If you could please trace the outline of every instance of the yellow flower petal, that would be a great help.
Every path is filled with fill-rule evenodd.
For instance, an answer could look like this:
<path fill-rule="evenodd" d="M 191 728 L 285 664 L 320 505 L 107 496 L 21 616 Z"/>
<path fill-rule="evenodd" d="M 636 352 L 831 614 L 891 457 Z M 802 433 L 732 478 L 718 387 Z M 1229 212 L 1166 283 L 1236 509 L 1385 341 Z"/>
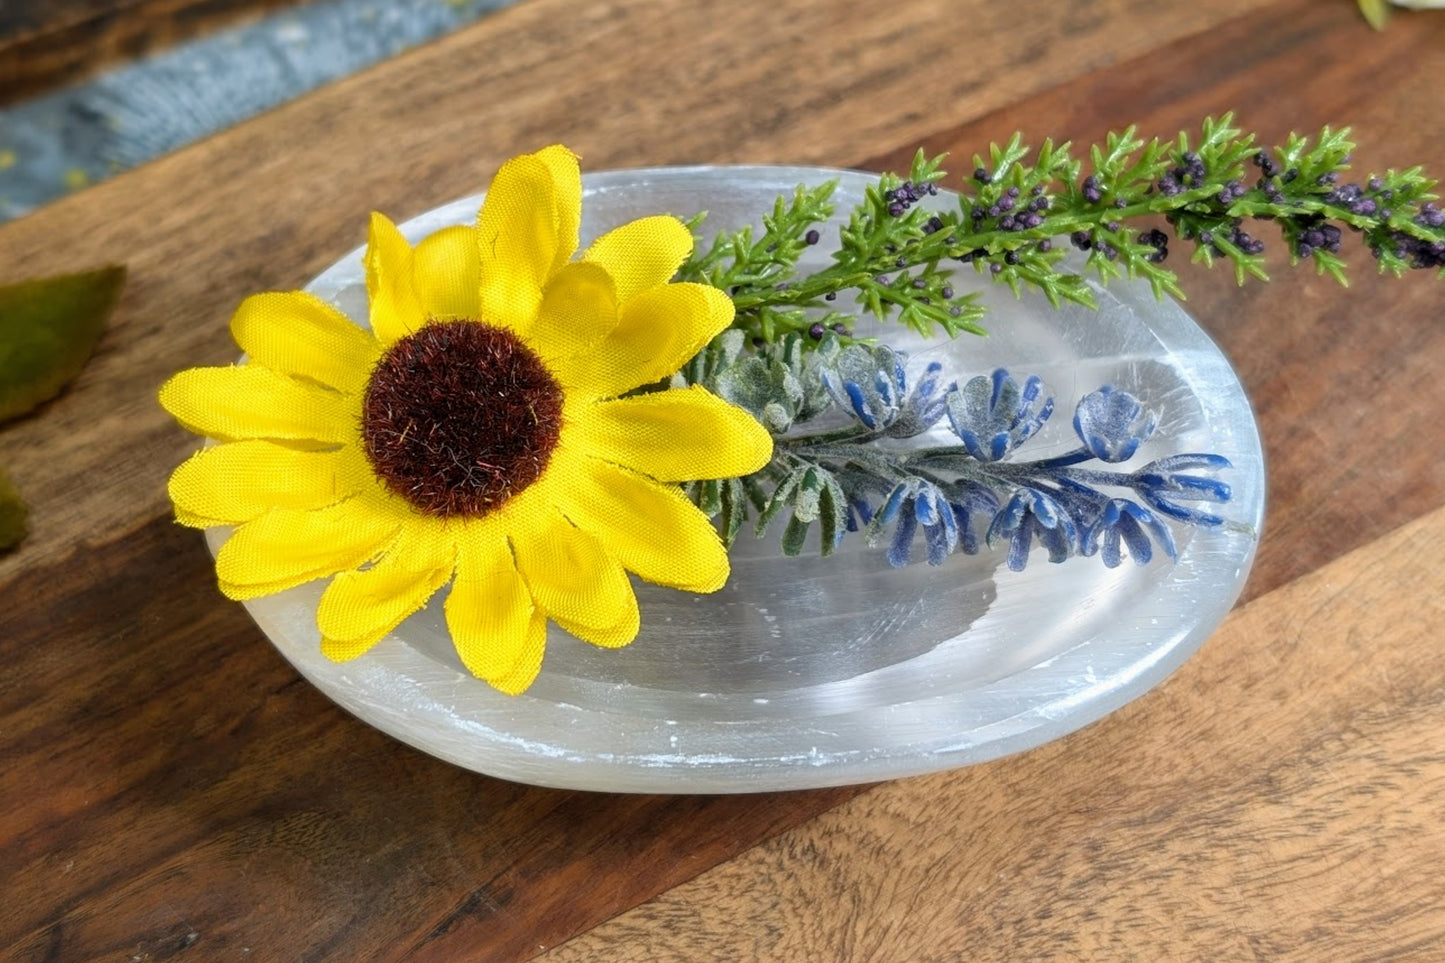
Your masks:
<path fill-rule="evenodd" d="M 600 402 L 568 428 L 570 444 L 596 457 L 623 465 L 663 482 L 734 477 L 762 468 L 772 456 L 772 439 L 766 430 L 746 411 L 724 401 L 699 386 Z"/>
<path fill-rule="evenodd" d="M 405 527 L 396 542 L 371 568 L 344 572 L 334 578 L 323 594 L 317 610 L 317 623 L 322 635 L 322 652 L 331 660 L 344 661 L 357 657 L 372 647 L 406 618 L 420 609 L 453 575 L 456 548 L 435 527 Z"/>
<path fill-rule="evenodd" d="M 650 289 L 628 301 L 621 309 L 618 327 L 593 351 L 558 360 L 552 366 L 567 387 L 598 397 L 615 397 L 644 384 L 653 383 L 676 372 L 714 337 L 729 326 L 735 313 L 732 301 L 720 291 L 704 284 L 676 283 Z"/>
<path fill-rule="evenodd" d="M 563 267 L 548 282 L 539 308 L 537 322 L 527 339 L 546 361 L 579 353 L 593 347 L 610 333 L 618 323 L 617 305 L 612 279 L 601 266 L 576 261 Z"/>
<path fill-rule="evenodd" d="M 744 474 L 762 466 L 771 454 L 771 438 L 751 417 L 699 388 L 622 399 L 631 389 L 670 375 L 733 320 L 729 298 L 706 285 L 667 283 L 693 248 L 688 229 L 673 217 L 646 218 L 612 231 L 592 245 L 584 261 L 573 264 L 579 234 L 581 185 L 576 156 L 558 145 L 508 162 L 498 173 L 474 227 L 444 228 L 413 248 L 389 219 L 374 214 L 364 261 L 372 332 L 356 329 L 328 303 L 302 293 L 258 295 L 239 307 L 232 328 L 253 362 L 243 367 L 187 371 L 162 387 L 162 402 L 184 425 L 225 442 L 180 465 L 169 484 L 179 523 L 200 527 L 239 525 L 216 558 L 219 584 L 233 598 L 248 599 L 332 575 L 316 614 L 325 655 L 348 660 L 368 650 L 454 578 L 445 615 L 463 665 L 504 692 L 517 693 L 531 685 L 543 664 L 548 620 L 598 646 L 625 646 L 639 631 L 639 611 L 627 570 L 659 583 L 699 592 L 720 588 L 728 574 L 728 558 L 708 520 L 668 481 Z M 361 394 L 385 349 L 434 320 L 461 317 L 510 328 L 536 350 L 565 393 L 564 423 L 552 463 L 535 482 L 483 517 L 442 520 L 423 516 L 387 488 L 359 447 Z"/>
<path fill-rule="evenodd" d="M 556 271 L 571 260 L 578 248 L 581 213 L 581 180 L 578 156 L 561 145 L 553 145 L 536 152 L 533 156 L 546 166 L 552 178 L 554 203 L 557 219 L 557 247 L 551 270 Z"/>
<path fill-rule="evenodd" d="M 536 609 L 529 590 L 515 568 L 510 549 L 505 539 L 469 538 L 460 542 L 455 580 L 445 605 L 447 623 L 457 651 L 463 663 L 473 675 L 491 681 L 506 679 L 521 662 L 531 662 L 531 647 L 541 649 L 545 643 L 545 614 Z"/>
<path fill-rule="evenodd" d="M 583 256 L 583 260 L 598 263 L 605 267 L 615 280 L 619 302 L 625 305 L 631 298 L 648 289 L 668 282 L 693 250 L 694 239 L 687 227 L 675 217 L 661 215 L 641 218 L 610 231 L 594 241 Z"/>
<path fill-rule="evenodd" d="M 595 537 L 579 530 L 555 513 L 551 524 L 517 532 L 512 535 L 518 567 L 537 605 L 563 627 L 596 646 L 611 647 L 623 646 L 634 639 L 640 624 L 635 595 L 624 570 Z"/>
<path fill-rule="evenodd" d="M 480 312 L 482 321 L 511 328 L 524 335 L 530 331 L 542 298 L 542 293 L 559 250 L 559 223 L 553 174 L 545 162 L 530 154 L 509 160 L 496 175 L 479 214 Z"/>
<path fill-rule="evenodd" d="M 370 370 L 378 355 L 378 343 L 331 304 L 305 292 L 273 293 L 253 295 L 242 302 L 231 321 L 231 332 L 236 342 L 253 362 L 281 373 L 304 377 L 343 391 L 358 392 L 364 388 Z"/>
<path fill-rule="evenodd" d="M 370 307 L 370 326 L 376 338 L 386 346 L 419 329 L 427 320 L 425 311 L 414 287 L 414 255 L 410 245 L 395 225 L 384 214 L 372 213 L 368 242 L 364 262 Z"/>
<path fill-rule="evenodd" d="M 251 439 L 301 440 L 338 444 L 355 438 L 355 403 L 345 396 L 315 385 L 303 383 L 259 365 L 188 369 L 172 377 L 159 391 L 162 406 L 190 431 L 220 440 Z"/>
<path fill-rule="evenodd" d="M 521 656 L 516 664 L 505 675 L 486 679 L 488 683 L 505 694 L 518 695 L 527 689 L 536 678 L 542 666 L 547 632 L 547 618 L 541 610 L 534 610 L 528 625 L 526 638 L 521 648 Z"/>
<path fill-rule="evenodd" d="M 624 567 L 651 582 L 692 592 L 714 592 L 723 586 L 730 572 L 728 554 L 710 520 L 674 485 L 663 485 L 622 468 L 592 459 L 576 459 L 578 468 L 565 487 L 559 485 L 561 511 L 582 530 L 595 534 Z"/>
<path fill-rule="evenodd" d="M 217 575 L 228 597 L 239 600 L 269 594 L 364 564 L 372 559 L 394 539 L 401 526 L 400 520 L 367 510 L 361 499 L 354 499 L 313 511 L 275 509 L 241 526 L 223 545 L 216 558 Z"/>
<path fill-rule="evenodd" d="M 177 468 L 169 480 L 168 492 L 178 511 L 210 520 L 210 524 L 237 524 L 252 520 L 272 508 L 307 510 L 329 506 L 361 491 L 366 485 L 366 463 L 354 450 L 332 451 L 301 451 L 265 441 L 245 440 L 202 449 Z"/>
<path fill-rule="evenodd" d="M 477 232 L 475 226 L 452 226 L 430 235 L 419 243 L 414 252 L 413 270 L 414 286 L 426 315 L 432 318 L 477 318 L 479 311 L 480 261 Z"/>
<path fill-rule="evenodd" d="M 228 524 L 223 521 L 192 513 L 176 506 L 174 510 L 175 521 L 182 526 L 199 529 L 205 529 Z"/>
<path fill-rule="evenodd" d="M 549 616 L 559 627 L 578 638 L 600 648 L 620 648 L 632 644 L 640 628 L 640 615 L 630 621 L 620 622 L 611 627 L 600 628 L 554 614 Z"/>

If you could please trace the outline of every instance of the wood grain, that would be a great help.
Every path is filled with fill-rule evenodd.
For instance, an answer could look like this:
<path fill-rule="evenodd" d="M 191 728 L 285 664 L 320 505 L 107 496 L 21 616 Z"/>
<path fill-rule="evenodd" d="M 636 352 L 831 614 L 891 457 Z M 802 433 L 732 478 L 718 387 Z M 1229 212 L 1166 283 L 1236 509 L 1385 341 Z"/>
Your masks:
<path fill-rule="evenodd" d="M 532 789 L 474 775 L 409 749 L 348 717 L 302 680 L 260 637 L 242 608 L 220 601 L 204 545 L 193 533 L 159 520 L 130 535 L 125 550 L 91 554 L 72 575 L 41 568 L 7 585 L 6 597 L 33 600 L 23 611 L 0 609 L 0 635 L 8 664 L 25 667 L 0 678 L 0 720 L 5 764 L 0 770 L 0 856 L 8 895 L 0 911 L 0 958 L 73 960 L 163 956 L 197 943 L 199 958 L 419 958 L 519 958 L 616 913 L 852 794 L 847 790 L 786 796 L 695 797 L 611 796 Z"/>
<path fill-rule="evenodd" d="M 45 208 L 0 229 L 0 281 L 119 260 L 129 264 L 131 283 L 98 354 L 75 390 L 48 414 L 0 434 L 0 453 L 17 484 L 31 493 L 34 536 L 16 556 L 0 559 L 0 583 L 21 566 L 56 561 L 87 540 L 163 515 L 165 474 L 193 444 L 153 405 L 152 392 L 174 370 L 235 357 L 224 323 L 240 299 L 256 290 L 297 288 L 340 254 L 362 242 L 370 208 L 402 219 L 478 189 L 506 156 L 560 140 L 579 150 L 590 168 L 697 162 L 853 163 L 885 146 L 908 143 L 1160 41 L 1205 30 L 1260 5 L 1260 0 L 1235 0 L 1171 13 L 1146 0 L 1097 0 L 1083 19 L 1042 15 L 1015 21 L 1014 11 L 979 2 L 970 14 L 947 0 L 915 0 L 885 18 L 864 6 L 803 0 L 736 3 L 703 16 L 691 5 L 667 0 L 554 6 L 540 0 L 500 12 L 469 29 L 200 144 Z M 929 69 L 954 60 L 956 40 L 952 32 L 915 25 L 964 23 L 979 31 L 1009 32 L 1012 43 L 974 50 L 958 70 Z M 1141 33 L 1120 36 L 1110 23 L 1139 23 Z"/>
<path fill-rule="evenodd" d="M 1185 306 L 1230 357 L 1255 405 L 1264 438 L 1271 500 L 1266 537 L 1246 597 L 1273 589 L 1445 502 L 1445 462 L 1433 446 L 1419 444 L 1445 409 L 1445 383 L 1437 375 L 1445 359 L 1445 325 L 1439 324 L 1440 284 L 1430 271 L 1397 280 L 1380 276 L 1357 237 L 1347 236 L 1352 282 L 1348 291 L 1306 269 L 1291 268 L 1276 232 L 1266 230 L 1268 268 L 1276 283 L 1238 288 L 1224 275 L 1187 262 L 1178 243 L 1170 262 L 1189 296 Z M 1087 83 L 1062 85 L 926 139 L 925 149 L 964 158 L 1018 130 L 1088 145 L 1132 122 L 1146 135 L 1168 137 L 1205 117 L 1236 111 L 1240 122 L 1270 143 L 1281 143 L 1290 132 L 1350 125 L 1359 144 L 1354 165 L 1361 183 L 1371 171 L 1416 165 L 1445 171 L 1445 141 L 1438 132 L 1439 92 L 1422 78 L 1445 75 L 1445 15 L 1397 20 L 1397 28 L 1377 35 L 1362 23 L 1352 3 L 1283 3 L 1091 76 Z M 890 170 L 909 163 L 912 147 L 872 157 L 867 166 Z"/>
<path fill-rule="evenodd" d="M 195 443 L 165 419 L 152 400 L 172 371 L 232 357 L 224 321 L 240 298 L 256 290 L 295 287 L 360 240 L 370 207 L 402 218 L 477 189 L 501 158 L 559 139 L 580 149 L 590 167 L 730 160 L 857 165 L 903 158 L 919 142 L 967 152 L 1016 126 L 1085 137 L 1137 117 L 1162 132 L 1239 103 L 1251 123 L 1275 127 L 1353 120 L 1372 144 L 1361 162 L 1445 158 L 1433 94 L 1422 78 L 1440 73 L 1437 20 L 1399 17 L 1385 35 L 1361 27 L 1348 4 L 1233 0 L 1211 5 L 903 0 L 886 14 L 833 0 L 736 0 L 703 13 L 681 0 L 531 0 L 440 42 L 0 228 L 0 281 L 123 259 L 132 280 L 94 363 L 65 397 L 0 434 L 0 459 L 33 500 L 35 536 L 19 552 L 0 558 L 0 954 L 22 960 L 173 958 L 524 960 L 854 797 L 857 789 L 739 798 L 611 797 L 536 790 L 474 776 L 415 753 L 342 714 L 294 674 L 215 584 L 203 543 L 166 521 L 165 476 Z M 1229 879 L 1272 865 L 1318 919 L 1331 905 L 1347 919 L 1378 925 L 1395 907 L 1371 875 L 1369 835 L 1333 831 L 1416 826 L 1371 798 L 1435 813 L 1432 664 L 1392 675 L 1389 691 L 1371 674 L 1370 634 L 1316 648 L 1235 633 L 1137 711 L 1160 721 L 1141 735 L 1138 715 L 1124 715 L 1035 755 L 979 770 L 993 791 L 958 809 L 956 798 L 865 832 L 900 841 L 923 811 L 934 837 L 1001 836 L 982 864 L 1005 879 L 968 878 L 998 904 L 998 944 L 1048 939 L 1099 916 L 1087 900 L 1114 887 L 1137 896 L 1150 881 L 1173 881 L 1148 907 L 1186 915 L 1203 934 L 1227 923 L 1229 900 L 1188 889 L 1191 867 L 1226 891 Z M 1250 618 L 1284 597 L 1273 590 L 1441 504 L 1439 288 L 1361 279 L 1346 297 L 1306 278 L 1241 291 L 1191 272 L 1191 307 L 1240 363 L 1267 439 L 1273 498 Z M 1043 890 L 1074 894 L 1079 916 L 1044 917 L 1052 904 L 1007 902 L 1015 863 L 1058 874 Z M 1390 612 L 1411 612 L 1424 639 L 1439 610 L 1394 568 Z M 952 848 L 926 851 L 947 895 L 908 910 L 943 912 L 957 897 Z M 1218 816 L 1217 834 L 1162 836 L 1172 808 Z M 1318 905 L 1304 865 L 1339 866 L 1362 881 L 1346 894 L 1333 876 Z M 1252 675 L 1272 656 L 1299 660 L 1283 686 Z M 1400 932 L 1439 934 L 1439 917 L 1400 912 Z M 949 777 L 898 784 L 916 797 L 955 791 Z M 1335 786 L 1374 788 L 1349 796 L 1354 823 L 1331 808 Z M 1100 890 L 1063 878 L 1103 863 Z M 1396 755 L 1374 755 L 1349 740 L 1357 728 Z M 1088 783 L 1086 768 L 1125 773 L 1120 784 Z M 1062 812 L 1051 779 L 1081 789 Z M 1251 864 L 1247 843 L 1263 839 L 1271 861 Z M 917 880 L 899 873 L 881 885 L 886 896 Z M 1023 813 L 1056 835 L 1035 842 Z M 1387 882 L 1409 875 L 1383 852 Z M 1253 775 L 1232 780 L 1221 766 L 1230 758 Z M 778 901 L 812 899 L 824 889 L 781 893 Z"/>
<path fill-rule="evenodd" d="M 1445 620 L 1445 572 L 1434 555 L 1445 534 L 1445 511 L 1440 509 L 1237 611 L 1200 654 L 1157 691 L 1098 724 L 1039 750 L 983 766 L 897 782 L 865 794 L 540 957 L 545 961 L 850 960 L 1303 960 L 1360 961 L 1438 959 L 1445 950 L 1445 879 L 1435 870 L 1445 859 L 1445 746 L 1445 654 L 1438 637 Z"/>
<path fill-rule="evenodd" d="M 851 790 L 737 799 L 614 798 L 523 789 L 461 773 L 378 736 L 334 709 L 283 665 L 239 609 L 219 600 L 201 541 L 165 523 L 164 475 L 194 444 L 154 408 L 153 389 L 174 369 L 232 357 L 223 322 L 232 306 L 251 290 L 297 285 L 359 239 L 371 204 L 402 217 L 474 189 L 502 156 L 555 138 L 573 143 L 597 165 L 695 160 L 852 160 L 862 143 L 889 144 L 923 136 L 940 117 L 952 124 L 1117 55 L 1106 22 L 1071 27 L 1040 17 L 1019 35 L 1026 48 L 985 51 L 964 77 L 927 70 L 914 54 L 943 59 L 952 41 L 859 11 L 800 1 L 728 5 L 704 31 L 695 11 L 675 3 L 521 6 L 448 40 L 0 229 L 0 263 L 11 277 L 122 258 L 133 279 L 99 355 L 69 395 L 0 436 L 0 456 L 33 500 L 35 538 L 0 563 L 0 591 L 27 604 L 0 613 L 0 649 L 15 669 L 0 689 L 7 776 L 0 867 L 21 897 L 0 908 L 0 943 L 40 960 L 251 951 L 257 958 L 394 956 L 513 959 L 562 940 L 849 796 Z M 1169 18 L 1147 3 L 1100 5 L 1110 17 L 1138 17 L 1174 37 L 1205 27 L 1248 4 Z M 907 22 L 943 21 L 959 13 L 942 2 L 900 8 Z M 791 55 L 806 37 L 820 55 L 805 75 Z M 1047 68 L 1012 78 L 1013 65 L 1047 54 Z M 933 102 L 932 113 L 901 106 L 915 88 Z M 998 24 L 999 15 L 980 3 L 979 19 Z"/>
<path fill-rule="evenodd" d="M 134 58 L 204 32 L 241 22 L 268 10 L 295 4 L 299 0 L 9 0 L 0 7 L 0 107 L 26 99 L 67 83 L 79 81 L 120 60 Z"/>

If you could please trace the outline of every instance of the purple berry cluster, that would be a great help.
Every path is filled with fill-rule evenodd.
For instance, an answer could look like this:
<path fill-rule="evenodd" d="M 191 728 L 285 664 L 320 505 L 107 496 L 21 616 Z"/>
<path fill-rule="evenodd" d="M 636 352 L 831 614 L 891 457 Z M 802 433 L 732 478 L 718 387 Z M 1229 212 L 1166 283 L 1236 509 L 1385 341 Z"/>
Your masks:
<path fill-rule="evenodd" d="M 1316 251 L 1323 251 L 1337 255 L 1341 249 L 1342 231 L 1336 226 L 1318 219 L 1301 225 L 1296 235 L 1295 244 L 1295 254 L 1302 259 L 1312 257 Z"/>
<path fill-rule="evenodd" d="M 1086 230 L 1079 230 L 1071 233 L 1070 242 L 1077 249 L 1083 251 L 1096 250 L 1108 260 L 1113 261 L 1117 260 L 1120 252 L 1116 246 L 1109 241 L 1095 238 L 1093 232 Z M 1117 222 L 1111 222 L 1107 225 L 1110 230 L 1117 230 L 1119 226 Z"/>
<path fill-rule="evenodd" d="M 1387 208 L 1382 208 L 1380 201 L 1387 202 L 1392 199 L 1392 192 L 1382 189 L 1380 182 L 1376 179 L 1374 192 L 1367 193 L 1359 184 L 1350 183 L 1338 186 L 1325 196 L 1325 202 L 1346 209 L 1357 216 L 1388 218 L 1393 213 Z"/>
<path fill-rule="evenodd" d="M 1179 158 L 1180 162 L 1160 177 L 1155 186 L 1159 192 L 1165 196 L 1174 196 L 1187 189 L 1200 186 L 1206 182 L 1208 175 L 1207 167 L 1201 157 L 1193 151 L 1185 151 Z"/>
<path fill-rule="evenodd" d="M 843 337 L 850 337 L 851 333 L 845 324 L 840 321 L 829 326 L 825 326 L 822 322 L 813 322 L 807 330 L 808 337 L 814 341 L 820 341 L 829 330 Z"/>
<path fill-rule="evenodd" d="M 915 183 L 911 181 L 905 181 L 897 187 L 884 193 L 884 199 L 888 206 L 888 213 L 894 217 L 901 217 L 915 204 L 926 196 L 932 196 L 937 194 L 937 187 L 933 182 L 921 183 Z"/>
<path fill-rule="evenodd" d="M 1226 235 L 1228 242 L 1238 249 L 1249 255 L 1261 255 L 1265 249 L 1264 241 L 1253 237 L 1242 229 L 1242 225 L 1235 223 Z M 1216 245 L 1214 249 L 1216 253 L 1223 253 Z"/>
<path fill-rule="evenodd" d="M 1248 189 L 1237 179 L 1232 179 L 1223 186 L 1217 196 L 1217 201 L 1222 205 L 1227 206 L 1242 198 L 1248 193 Z"/>
<path fill-rule="evenodd" d="M 1267 150 L 1260 150 L 1253 157 L 1253 163 L 1260 169 L 1262 177 L 1266 179 L 1272 179 L 1278 177 L 1281 173 L 1281 169 L 1271 153 Z"/>
<path fill-rule="evenodd" d="M 1046 213 L 1052 206 L 1050 198 L 1044 194 L 1043 185 L 1037 185 L 1030 193 L 1029 197 L 1025 199 L 1019 186 L 1011 186 L 990 204 L 977 203 L 972 209 L 971 216 L 973 228 L 980 231 L 986 229 L 984 223 L 987 219 L 997 219 L 997 229 L 1006 232 L 1018 232 L 1037 228 L 1043 225 Z"/>
<path fill-rule="evenodd" d="M 1139 235 L 1139 241 L 1155 249 L 1146 256 L 1146 260 L 1156 264 L 1164 262 L 1168 255 L 1168 234 L 1156 227 L 1144 232 Z"/>
<path fill-rule="evenodd" d="M 1378 259 L 1387 250 L 1414 269 L 1445 269 L 1445 240 L 1435 241 L 1427 241 L 1396 231 L 1387 234 L 1384 240 L 1377 244 L 1371 243 L 1372 255 Z"/>

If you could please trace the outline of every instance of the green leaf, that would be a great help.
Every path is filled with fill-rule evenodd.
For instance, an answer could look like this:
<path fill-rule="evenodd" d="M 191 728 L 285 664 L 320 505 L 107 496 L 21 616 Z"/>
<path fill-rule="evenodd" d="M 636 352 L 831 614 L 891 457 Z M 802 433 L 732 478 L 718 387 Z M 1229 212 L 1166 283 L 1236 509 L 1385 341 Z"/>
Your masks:
<path fill-rule="evenodd" d="M 781 549 L 783 554 L 788 557 L 796 557 L 801 555 L 807 538 L 810 522 L 795 514 L 788 522 L 781 540 Z"/>
<path fill-rule="evenodd" d="M 1358 0 L 1361 13 L 1369 24 L 1377 30 L 1383 29 L 1387 24 L 1390 12 L 1388 0 Z"/>
<path fill-rule="evenodd" d="M 28 510 L 18 491 L 4 471 L 0 468 L 0 553 L 11 549 L 23 539 L 27 532 Z"/>
<path fill-rule="evenodd" d="M 721 510 L 722 506 L 720 484 L 717 480 L 706 480 L 700 483 L 696 500 L 699 508 L 710 518 L 715 517 Z"/>
<path fill-rule="evenodd" d="M 791 501 L 807 470 L 805 467 L 793 470 L 774 490 L 765 506 L 761 508 L 755 523 L 755 533 L 760 537 L 764 534 L 771 523 Z"/>
<path fill-rule="evenodd" d="M 93 271 L 28 281 L 0 287 L 0 423 L 21 416 L 55 396 L 80 372 L 95 348 L 124 283 L 125 269 L 121 266 L 110 266 Z"/>
<path fill-rule="evenodd" d="M 825 557 L 831 555 L 836 548 L 846 527 L 847 517 L 846 495 L 842 487 L 829 471 L 825 478 L 825 484 L 819 499 L 821 534 L 820 554 Z"/>
<path fill-rule="evenodd" d="M 747 497 L 742 480 L 735 478 L 729 478 L 722 483 L 721 500 L 720 535 L 725 547 L 730 548 L 735 540 L 747 515 Z"/>

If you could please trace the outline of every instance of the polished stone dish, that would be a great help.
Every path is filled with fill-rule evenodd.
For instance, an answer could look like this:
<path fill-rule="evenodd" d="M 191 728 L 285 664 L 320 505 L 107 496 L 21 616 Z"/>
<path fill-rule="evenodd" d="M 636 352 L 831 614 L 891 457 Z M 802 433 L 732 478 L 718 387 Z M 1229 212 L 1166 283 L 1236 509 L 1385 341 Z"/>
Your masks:
<path fill-rule="evenodd" d="M 1264 473 L 1258 432 L 1243 387 L 1215 345 L 1174 302 L 1156 302 L 1145 284 L 1120 284 L 1098 292 L 1099 309 L 1051 309 L 1041 297 L 1015 298 L 963 267 L 955 283 L 982 286 L 990 337 L 928 343 L 895 327 L 875 331 L 921 366 L 938 359 L 959 379 L 1001 367 L 1043 377 L 1065 412 L 1084 394 L 1108 382 L 1141 398 L 1159 414 L 1159 429 L 1129 464 L 1182 452 L 1217 452 L 1234 464 L 1222 477 L 1234 489 L 1219 529 L 1175 528 L 1180 558 L 1108 569 L 1093 557 L 1049 565 L 1041 548 L 1022 573 L 1007 570 L 1001 550 L 897 569 L 855 536 L 832 558 L 782 558 L 775 539 L 741 538 L 733 548 L 733 578 L 716 596 L 693 596 L 637 582 L 643 629 L 634 644 L 621 650 L 596 650 L 549 625 L 548 655 L 539 679 L 522 697 L 503 696 L 464 671 L 447 638 L 439 598 L 366 656 L 335 664 L 320 655 L 314 617 L 323 582 L 245 604 L 278 649 L 318 688 L 361 719 L 424 751 L 482 773 L 533 784 L 608 791 L 745 792 L 859 783 L 961 766 L 1033 747 L 1084 726 L 1148 690 L 1184 662 L 1225 617 L 1243 587 L 1256 547 L 1263 513 Z M 708 212 L 712 231 L 748 224 L 797 184 L 839 177 L 838 208 L 847 211 L 872 180 L 868 175 L 808 168 L 735 167 L 625 171 L 584 175 L 583 243 L 612 226 L 647 214 Z M 367 314 L 359 249 L 330 267 L 308 288 L 360 321 Z M 480 199 L 468 197 L 402 225 L 413 241 L 447 224 L 471 222 Z M 1037 457 L 1076 446 L 1066 417 L 1052 420 L 1029 447 Z M 211 530 L 213 550 L 226 533 Z"/>

